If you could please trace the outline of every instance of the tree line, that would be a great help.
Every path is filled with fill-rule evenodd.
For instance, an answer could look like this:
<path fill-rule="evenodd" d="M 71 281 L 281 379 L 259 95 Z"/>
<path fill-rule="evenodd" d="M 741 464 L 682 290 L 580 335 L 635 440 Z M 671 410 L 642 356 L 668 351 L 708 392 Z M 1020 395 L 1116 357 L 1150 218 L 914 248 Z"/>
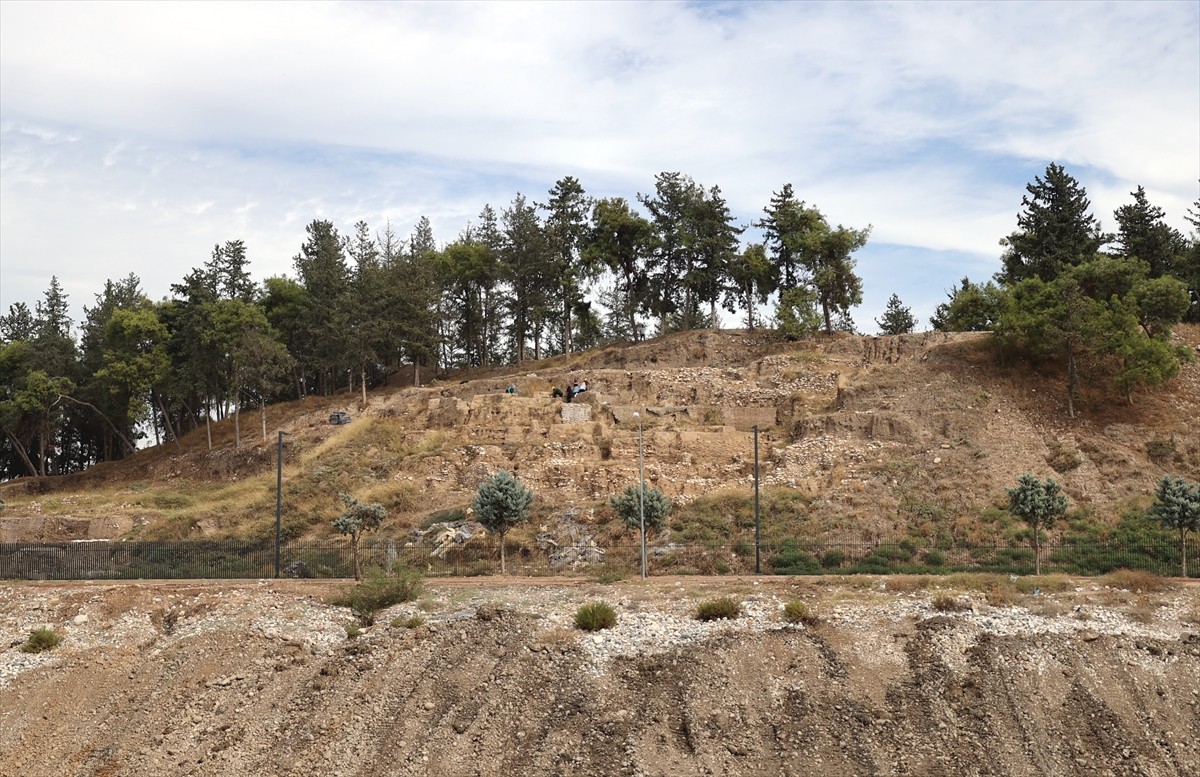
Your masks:
<path fill-rule="evenodd" d="M 717 186 L 706 187 L 680 172 L 663 172 L 637 200 L 589 197 L 577 178 L 563 177 L 538 204 L 519 194 L 498 211 L 489 205 L 452 240 L 440 244 L 423 216 L 407 237 L 360 221 L 344 236 L 330 220 L 312 220 L 293 262 L 294 275 L 252 280 L 246 244 L 237 238 L 215 246 L 209 258 L 170 287 L 170 296 L 152 302 L 135 275 L 106 282 L 76 329 L 68 314 L 68 300 L 56 277 L 33 308 L 16 302 L 0 321 L 0 478 L 67 473 L 126 456 L 148 439 L 171 445 L 190 432 L 232 415 L 238 445 L 243 437 L 242 411 L 256 411 L 260 436 L 267 437 L 266 407 L 271 402 L 348 389 L 363 394 L 400 369 L 410 369 L 417 384 L 432 372 L 534 360 L 609 343 L 637 341 L 655 333 L 717 326 L 719 307 L 742 316 L 746 327 L 773 326 L 789 338 L 856 328 L 849 312 L 863 300 L 854 254 L 866 244 L 871 229 L 832 225 L 817 207 L 798 199 L 789 183 L 773 194 L 757 221 L 738 225 Z M 1116 380 L 1127 391 L 1169 378 L 1180 357 L 1164 338 L 1183 315 L 1199 320 L 1196 243 L 1169 229 L 1138 188 L 1134 204 L 1118 211 L 1118 251 L 1100 251 L 1113 237 L 1100 233 L 1079 186 L 1055 164 L 1030 189 L 996 281 L 983 286 L 964 279 L 932 321 L 936 329 L 992 329 L 1012 347 L 1046 359 L 1068 348 L 1077 375 L 1089 374 L 1096 362 L 1120 362 Z M 895 295 L 879 326 L 891 334 L 912 330 L 916 321 Z M 1068 332 L 1055 305 L 1063 299 L 1058 285 L 1075 278 Z M 1100 346 L 1088 338 L 1100 326 L 1123 327 L 1124 336 Z M 742 244 L 749 227 L 759 230 L 762 242 Z M 1060 199 L 1075 208 L 1061 215 Z"/>

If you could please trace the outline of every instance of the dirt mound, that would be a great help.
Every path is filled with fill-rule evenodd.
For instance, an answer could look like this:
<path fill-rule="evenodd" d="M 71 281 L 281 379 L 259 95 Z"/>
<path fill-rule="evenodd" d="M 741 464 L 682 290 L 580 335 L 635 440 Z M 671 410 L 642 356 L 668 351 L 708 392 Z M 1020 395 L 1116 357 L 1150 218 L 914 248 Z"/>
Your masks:
<path fill-rule="evenodd" d="M 463 511 L 482 480 L 501 467 L 515 472 L 537 495 L 541 521 L 564 509 L 591 515 L 636 478 L 640 438 L 647 479 L 680 505 L 726 493 L 750 493 L 753 480 L 753 428 L 760 430 L 762 481 L 769 486 L 799 490 L 820 522 L 825 541 L 856 541 L 916 533 L 926 538 L 983 541 L 978 518 L 1023 471 L 1059 479 L 1075 508 L 1087 509 L 1098 523 L 1112 523 L 1167 473 L 1200 480 L 1200 362 L 1185 365 L 1179 377 L 1161 389 L 1140 393 L 1133 404 L 1104 398 L 1094 386 L 1078 403 L 1080 417 L 1068 419 L 1061 376 L 1018 364 L 998 365 L 985 335 L 932 333 L 886 337 L 837 336 L 790 344 L 763 332 L 697 331 L 521 365 L 448 375 L 422 386 L 386 387 L 371 393 L 366 407 L 350 396 L 305 399 L 268 408 L 268 428 L 285 430 L 285 510 L 299 534 L 326 535 L 344 490 L 384 504 L 391 517 L 383 532 L 398 538 L 444 511 Z M 262 434 L 255 414 L 245 413 L 240 446 L 235 445 L 232 420 L 212 425 L 213 449 L 208 448 L 208 429 L 72 477 L 18 481 L 0 486 L 5 505 L 0 536 L 8 541 L 136 536 L 169 539 L 217 535 L 258 536 L 273 504 L 277 436 Z M 551 389 L 585 377 L 591 389 L 570 406 L 551 396 Z M 1200 347 L 1200 326 L 1179 326 L 1180 341 Z M 353 415 L 349 426 L 330 426 L 327 416 L 337 409 Z"/>
<path fill-rule="evenodd" d="M 321 603 L 333 584 L 127 585 L 25 586 L 0 589 L 0 651 L 0 773 L 16 775 L 495 775 L 992 775 L 1192 775 L 1200 771 L 1200 635 L 1189 632 L 1200 619 L 1195 588 L 1144 595 L 1095 585 L 994 603 L 969 590 L 881 593 L 878 582 L 841 588 L 766 579 L 753 581 L 556 586 L 512 584 L 482 588 L 437 583 L 419 604 L 393 607 L 362 637 L 347 640 L 348 611 Z M 600 597 L 614 602 L 621 618 L 616 629 L 589 635 L 569 628 L 577 605 Z M 702 624 L 690 617 L 698 599 L 720 593 L 740 599 L 745 615 L 737 621 Z M 26 631 L 44 623 L 64 635 L 54 651 L 33 655 L 16 652 Z M 782 602 L 801 596 L 821 622 L 790 627 L 779 620 Z M 934 604 L 956 595 L 956 612 Z"/>

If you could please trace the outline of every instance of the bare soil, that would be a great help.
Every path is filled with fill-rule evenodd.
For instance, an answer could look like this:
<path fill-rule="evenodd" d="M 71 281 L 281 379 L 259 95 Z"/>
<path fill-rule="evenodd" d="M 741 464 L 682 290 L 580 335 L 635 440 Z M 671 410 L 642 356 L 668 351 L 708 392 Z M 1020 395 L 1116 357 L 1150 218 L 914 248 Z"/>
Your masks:
<path fill-rule="evenodd" d="M 1094 580 L 1048 582 L 1049 593 L 984 594 L 975 578 L 802 580 L 762 579 L 657 579 L 614 584 L 501 581 L 431 581 L 421 601 L 389 609 L 357 640 L 346 637 L 351 614 L 324 601 L 345 583 L 296 581 L 227 583 L 11 584 L 0 588 L 0 776 L 77 775 L 638 775 L 1029 775 L 1196 775 L 1200 765 L 1200 588 L 1180 582 L 1155 591 L 1119 590 Z M 577 605 L 602 598 L 617 606 L 618 628 L 590 635 L 570 628 Z M 739 599 L 746 614 L 737 620 L 702 625 L 690 617 L 697 601 L 720 594 Z M 37 625 L 51 626 L 64 637 L 58 648 L 34 656 L 18 652 L 18 644 Z M 813 626 L 781 622 L 782 603 L 799 598 L 820 618 Z"/>

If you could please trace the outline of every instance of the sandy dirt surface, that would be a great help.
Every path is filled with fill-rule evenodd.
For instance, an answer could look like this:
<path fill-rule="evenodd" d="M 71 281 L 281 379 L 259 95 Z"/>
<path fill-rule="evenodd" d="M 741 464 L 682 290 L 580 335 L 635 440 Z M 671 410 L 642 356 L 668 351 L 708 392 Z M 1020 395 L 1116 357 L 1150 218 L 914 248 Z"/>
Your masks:
<path fill-rule="evenodd" d="M 943 580 L 931 588 L 900 579 L 692 579 L 566 584 L 532 580 L 428 582 L 421 600 L 389 608 L 356 640 L 346 637 L 353 614 L 325 602 L 346 583 L 309 581 L 95 584 L 0 584 L 0 775 L 12 775 L 438 775 L 831 775 L 1196 775 L 1200 766 L 1200 587 L 1184 585 L 1153 593 L 1108 588 L 1095 581 L 1073 581 L 1055 593 L 990 596 Z M 571 627 L 579 604 L 601 599 L 615 605 L 618 627 L 589 635 Z M 744 608 L 738 620 L 703 623 L 692 617 L 699 600 L 733 596 Z M 63 639 L 52 651 L 32 655 L 19 650 L 30 630 L 46 625 Z M 793 626 L 780 619 L 783 604 L 802 599 L 820 622 Z"/>

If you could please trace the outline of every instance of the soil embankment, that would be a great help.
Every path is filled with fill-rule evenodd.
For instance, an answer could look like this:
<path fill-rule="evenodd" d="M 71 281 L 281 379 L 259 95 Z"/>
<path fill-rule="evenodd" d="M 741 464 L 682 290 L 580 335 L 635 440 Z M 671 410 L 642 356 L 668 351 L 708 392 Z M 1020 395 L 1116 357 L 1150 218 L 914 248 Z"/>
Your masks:
<path fill-rule="evenodd" d="M 1146 594 L 1082 580 L 1039 595 L 971 590 L 972 582 L 892 580 L 657 580 L 606 585 L 431 583 L 421 601 L 389 609 L 358 639 L 347 639 L 350 612 L 323 603 L 338 583 L 267 583 L 15 585 L 0 587 L 0 775 L 78 775 L 679 775 L 1196 775 L 1200 768 L 1200 590 L 1191 585 Z M 621 618 L 614 630 L 588 635 L 570 628 L 578 604 L 601 598 L 614 604 Z M 742 618 L 703 624 L 691 617 L 698 599 L 729 594 L 743 603 Z M 46 624 L 64 637 L 55 650 L 35 655 L 18 652 L 28 631 Z M 781 605 L 799 597 L 820 620 L 809 626 L 782 623 Z"/>

